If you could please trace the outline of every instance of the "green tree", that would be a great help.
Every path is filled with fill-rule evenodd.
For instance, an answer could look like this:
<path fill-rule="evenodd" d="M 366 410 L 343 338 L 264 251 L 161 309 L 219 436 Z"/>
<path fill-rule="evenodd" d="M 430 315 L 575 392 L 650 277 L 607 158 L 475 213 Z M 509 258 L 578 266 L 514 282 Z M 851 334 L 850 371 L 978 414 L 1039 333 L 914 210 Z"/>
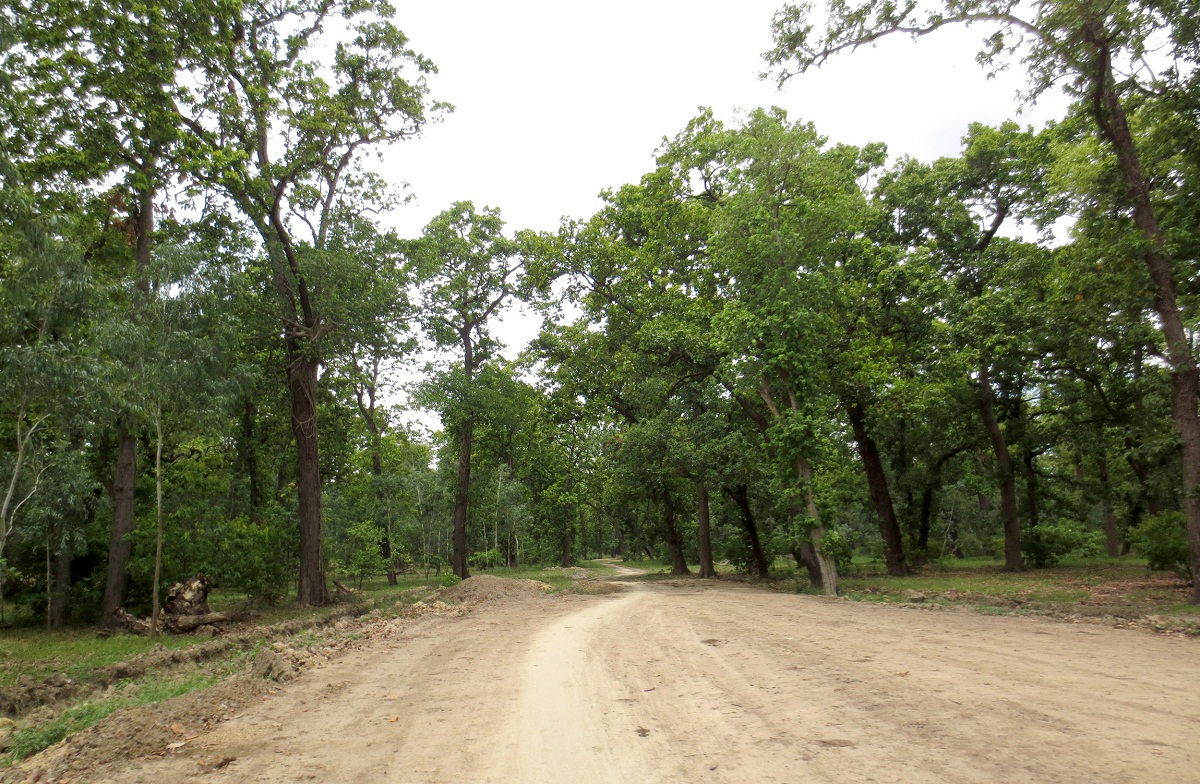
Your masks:
<path fill-rule="evenodd" d="M 1183 161 L 1174 144 L 1165 149 L 1138 132 L 1137 116 L 1143 95 L 1165 94 L 1185 103 L 1193 92 L 1199 52 L 1190 5 L 1072 0 L 1025 7 L 1012 0 L 980 0 L 951 4 L 910 2 L 901 6 L 882 0 L 874 0 L 858 5 L 832 5 L 825 31 L 814 37 L 808 4 L 785 5 L 773 21 L 775 47 L 767 56 L 781 82 L 835 55 L 893 34 L 926 35 L 953 24 L 985 24 L 992 30 L 979 59 L 993 65 L 1005 54 L 1020 51 L 1030 77 L 1028 96 L 1032 99 L 1058 84 L 1079 101 L 1112 158 L 1119 189 L 1109 188 L 1129 219 L 1117 218 L 1127 228 L 1131 258 L 1140 257 L 1151 280 L 1152 304 L 1157 316 L 1172 377 L 1172 415 L 1182 448 L 1182 497 L 1192 560 L 1200 562 L 1200 369 L 1189 338 L 1190 311 L 1180 299 L 1180 281 L 1190 281 L 1187 248 L 1173 238 L 1178 214 L 1171 206 L 1172 186 L 1160 189 L 1151 174 L 1170 161 Z M 1142 65 L 1161 30 L 1168 68 L 1158 71 Z M 1200 578 L 1193 578 L 1192 601 L 1200 604 Z M 1194 118 L 1183 123 L 1195 128 Z"/>
<path fill-rule="evenodd" d="M 483 408 L 490 362 L 503 346 L 492 335 L 492 320 L 516 293 L 517 274 L 521 267 L 517 243 L 503 234 L 504 225 L 497 209 L 476 210 L 471 202 L 459 202 L 433 219 L 426 227 L 421 238 L 414 243 L 411 252 L 421 290 L 421 320 L 426 333 L 437 349 L 457 352 L 457 364 L 438 373 L 429 390 L 440 402 L 444 425 L 454 433 L 458 464 L 453 517 L 453 570 L 461 578 L 469 577 L 467 527 L 471 482 L 471 466 L 475 427 Z"/>

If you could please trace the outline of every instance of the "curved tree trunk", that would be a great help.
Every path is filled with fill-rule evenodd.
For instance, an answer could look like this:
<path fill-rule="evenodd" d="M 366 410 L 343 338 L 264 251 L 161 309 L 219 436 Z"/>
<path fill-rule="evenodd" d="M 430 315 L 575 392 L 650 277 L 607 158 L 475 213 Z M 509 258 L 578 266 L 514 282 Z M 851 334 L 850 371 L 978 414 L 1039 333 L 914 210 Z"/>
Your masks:
<path fill-rule="evenodd" d="M 769 565 L 762 547 L 756 520 L 753 514 L 748 495 L 748 485 L 737 485 L 731 491 L 726 487 L 726 492 L 738 507 L 747 542 L 750 546 L 751 556 L 748 566 L 753 574 L 760 577 L 769 577 Z"/>
<path fill-rule="evenodd" d="M 1183 504 L 1193 575 L 1191 602 L 1200 605 L 1200 555 L 1200 414 L 1197 409 L 1200 398 L 1200 372 L 1178 304 L 1172 264 L 1164 249 L 1163 237 L 1150 196 L 1150 191 L 1114 76 L 1109 43 L 1111 37 L 1099 19 L 1085 20 L 1081 30 L 1082 39 L 1095 51 L 1095 72 L 1091 75 L 1094 113 L 1102 134 L 1112 146 L 1133 208 L 1133 219 L 1144 239 L 1142 255 L 1154 285 L 1153 305 L 1165 340 L 1172 381 L 1172 415 L 1181 444 Z"/>
<path fill-rule="evenodd" d="M 665 542 L 672 561 L 672 574 L 679 575 L 689 575 L 690 571 L 684 558 L 682 538 L 678 531 L 674 504 L 669 490 L 664 489 L 662 493 L 663 509 L 663 525 Z"/>
<path fill-rule="evenodd" d="M 885 557 L 888 574 L 894 576 L 906 576 L 908 571 L 903 544 L 903 538 L 895 512 L 886 474 L 877 444 L 867 431 L 865 412 L 860 403 L 852 402 L 845 405 L 853 429 L 856 445 L 866 473 L 870 493 L 885 547 Z"/>
<path fill-rule="evenodd" d="M 807 462 L 801 458 L 797 458 L 795 462 L 798 477 L 804 489 L 807 516 L 814 522 L 808 531 L 814 556 L 819 566 L 822 588 L 825 595 L 834 596 L 838 595 L 838 575 L 836 561 L 822 552 L 821 545 L 825 530 L 820 521 L 819 511 L 815 502 L 811 468 Z"/>

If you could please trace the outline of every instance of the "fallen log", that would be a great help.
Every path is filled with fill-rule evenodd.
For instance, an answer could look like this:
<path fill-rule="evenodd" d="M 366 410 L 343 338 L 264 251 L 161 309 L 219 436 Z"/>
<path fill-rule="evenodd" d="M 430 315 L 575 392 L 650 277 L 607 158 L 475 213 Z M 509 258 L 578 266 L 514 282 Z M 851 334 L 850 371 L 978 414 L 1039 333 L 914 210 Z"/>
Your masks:
<path fill-rule="evenodd" d="M 361 593 L 356 589 L 350 588 L 346 586 L 339 581 L 335 579 L 332 581 L 338 593 L 345 594 L 352 594 Z"/>
<path fill-rule="evenodd" d="M 128 631 L 139 634 L 151 634 L 153 628 L 150 619 L 140 619 L 135 617 L 130 614 L 123 608 L 119 608 L 114 612 L 113 617 Z M 160 618 L 160 631 L 162 626 L 162 618 Z"/>
<path fill-rule="evenodd" d="M 168 615 L 164 616 L 167 627 L 172 633 L 183 633 L 191 631 L 201 626 L 225 623 L 230 621 L 234 618 L 230 613 L 220 612 L 213 613 L 212 612 L 202 615 Z"/>

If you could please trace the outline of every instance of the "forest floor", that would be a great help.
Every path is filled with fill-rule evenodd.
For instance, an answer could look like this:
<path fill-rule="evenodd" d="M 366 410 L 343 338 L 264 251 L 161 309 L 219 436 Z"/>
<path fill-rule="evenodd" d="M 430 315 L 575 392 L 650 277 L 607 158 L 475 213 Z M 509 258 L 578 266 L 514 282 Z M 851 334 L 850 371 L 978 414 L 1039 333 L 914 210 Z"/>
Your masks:
<path fill-rule="evenodd" d="M 1200 760 L 1200 639 L 1098 622 L 985 614 L 952 606 L 935 611 L 768 591 L 730 579 L 633 581 L 623 574 L 580 593 L 548 593 L 537 582 L 473 578 L 401 617 L 364 617 L 344 645 L 318 665 L 297 667 L 290 648 L 275 646 L 255 660 L 255 671 L 158 705 L 127 709 L 5 773 L 2 780 L 101 782 L 444 782 L 724 782 L 1171 782 L 1191 780 Z"/>

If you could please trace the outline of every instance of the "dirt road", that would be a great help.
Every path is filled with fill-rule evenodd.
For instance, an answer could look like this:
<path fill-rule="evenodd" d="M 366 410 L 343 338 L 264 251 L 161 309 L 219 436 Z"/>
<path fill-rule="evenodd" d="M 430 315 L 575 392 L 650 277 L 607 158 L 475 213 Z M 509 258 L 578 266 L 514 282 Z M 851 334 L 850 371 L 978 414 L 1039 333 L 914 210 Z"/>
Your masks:
<path fill-rule="evenodd" d="M 738 585 L 640 585 L 612 596 L 542 596 L 488 604 L 461 618 L 419 623 L 287 685 L 284 690 L 165 759 L 135 762 L 95 773 L 93 780 L 117 782 L 491 782 L 576 784 L 648 782 L 1059 782 L 1200 782 L 1200 642 L 1129 630 L 1040 620 L 902 609 L 758 591 Z M 225 767 L 205 773 L 201 763 L 232 759 Z"/>

